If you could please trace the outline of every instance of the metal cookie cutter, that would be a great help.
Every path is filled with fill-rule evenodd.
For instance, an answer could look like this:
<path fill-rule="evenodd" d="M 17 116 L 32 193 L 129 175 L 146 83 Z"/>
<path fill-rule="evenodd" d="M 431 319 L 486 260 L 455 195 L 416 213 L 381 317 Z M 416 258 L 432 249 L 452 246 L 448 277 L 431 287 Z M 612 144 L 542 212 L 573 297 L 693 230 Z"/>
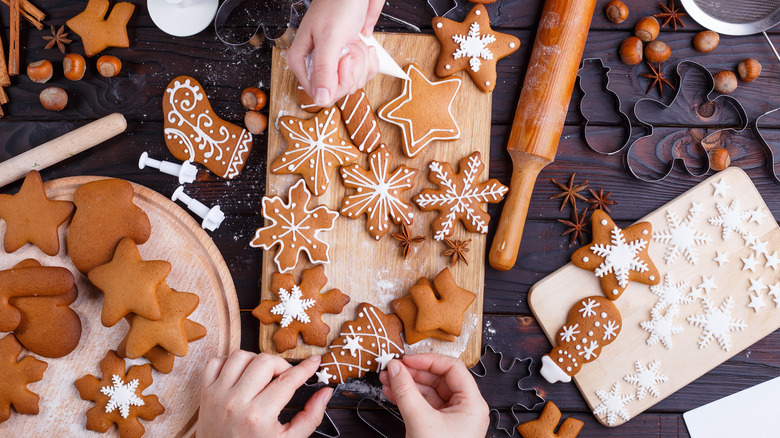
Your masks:
<path fill-rule="evenodd" d="M 725 132 L 741 132 L 748 127 L 748 119 L 745 109 L 735 98 L 722 94 L 713 99 L 709 97 L 714 91 L 714 80 L 707 68 L 693 61 L 683 60 L 675 68 L 680 81 L 673 99 L 669 104 L 650 98 L 642 98 L 634 104 L 634 116 L 646 129 L 648 134 L 637 139 L 628 147 L 626 154 L 626 164 L 629 171 L 634 177 L 646 182 L 656 182 L 664 179 L 670 175 L 678 161 L 682 164 L 684 171 L 694 177 L 701 177 L 710 171 L 710 163 L 705 144 L 716 143 L 720 135 Z M 721 128 L 715 130 L 693 144 L 692 151 L 690 145 L 690 135 L 679 130 L 676 138 L 670 139 L 675 146 L 664 151 L 658 150 L 658 141 L 652 141 L 647 153 L 641 154 L 637 151 L 654 136 L 654 125 L 646 120 L 646 116 L 654 111 L 662 122 L 670 126 L 685 124 L 694 125 L 703 121 L 716 122 Z M 685 82 L 690 75 L 689 70 L 698 71 L 708 84 L 707 92 L 703 94 L 690 93 L 686 91 L 689 87 Z M 678 112 L 664 112 L 674 105 L 678 105 L 681 101 L 688 101 L 692 110 L 686 114 Z M 717 117 L 729 116 L 728 111 L 734 111 L 739 119 L 738 125 L 735 121 L 717 121 Z M 700 166 L 698 170 L 690 168 L 685 158 L 698 159 L 707 165 Z"/>
<path fill-rule="evenodd" d="M 359 401 L 356 408 L 357 415 L 360 420 L 374 431 L 378 435 L 383 438 L 392 438 L 398 436 L 404 436 L 405 432 L 404 421 L 399 412 L 383 403 L 371 398 L 364 398 Z M 383 421 L 381 426 L 370 420 L 368 412 L 363 412 L 366 404 L 371 404 L 382 409 L 387 414 L 382 418 L 388 418 L 395 423 L 395 427 L 388 427 L 387 421 Z M 373 417 L 377 417 L 377 411 L 374 409 L 369 411 Z M 398 433 L 392 434 L 387 434 L 386 431 L 396 429 Z"/>
<path fill-rule="evenodd" d="M 433 14 L 435 16 L 443 17 L 444 18 L 453 11 L 458 8 L 459 4 L 458 5 L 458 0 L 426 0 L 427 5 L 429 9 Z M 438 13 L 437 5 L 443 4 L 441 3 L 447 3 L 453 5 L 447 11 L 442 14 Z"/>
<path fill-rule="evenodd" d="M 258 49 L 265 40 L 269 40 L 279 48 L 287 48 L 291 43 L 295 32 L 305 11 L 309 4 L 309 0 L 263 0 L 259 2 L 243 0 L 227 0 L 219 8 L 214 20 L 215 32 L 220 41 L 233 48 L 253 50 Z M 289 18 L 275 21 L 280 22 L 286 22 L 286 26 L 268 26 L 264 23 L 271 22 L 275 15 L 284 14 L 289 10 Z"/>
<path fill-rule="evenodd" d="M 604 64 L 603 60 L 599 58 L 585 58 L 582 62 L 581 67 L 577 75 L 578 77 L 577 84 L 583 94 L 579 106 L 579 112 L 585 120 L 583 128 L 583 133 L 586 146 L 594 152 L 604 155 L 614 155 L 624 150 L 630 144 L 632 129 L 630 117 L 621 109 L 621 100 L 618 94 L 609 88 L 610 80 L 609 76 L 610 68 Z M 592 90 L 589 83 L 585 78 L 585 76 L 591 68 L 597 68 L 601 71 L 599 85 L 602 91 L 610 97 L 614 104 L 614 110 L 619 119 L 619 126 L 623 132 L 621 139 L 622 143 L 618 143 L 618 147 L 606 151 L 594 146 L 594 142 L 589 139 L 589 123 L 592 116 L 590 109 L 594 107 L 588 98 L 588 90 Z M 583 82 L 588 82 L 587 86 Z"/>
<path fill-rule="evenodd" d="M 767 165 L 770 175 L 776 183 L 780 183 L 780 177 L 777 170 L 780 160 L 780 156 L 775 154 L 772 148 L 763 133 L 760 124 L 763 118 L 773 116 L 780 117 L 780 108 L 776 108 L 758 116 L 753 126 L 753 130 L 757 138 L 762 145 L 767 158 Z"/>
<path fill-rule="evenodd" d="M 521 359 L 513 357 L 509 365 L 505 367 L 502 352 L 497 352 L 491 345 L 486 345 L 482 356 L 476 366 L 470 370 L 478 380 L 484 378 L 490 380 L 494 387 L 506 388 L 513 393 L 519 393 L 527 397 L 527 401 L 514 403 L 509 410 L 514 420 L 512 427 L 506 428 L 501 425 L 501 412 L 496 408 L 490 407 L 490 414 L 496 416 L 495 427 L 510 436 L 515 436 L 516 428 L 520 423 L 515 412 L 519 406 L 528 411 L 532 411 L 539 405 L 545 402 L 536 389 L 524 388 L 521 384 L 522 380 L 532 375 L 531 366 L 533 362 L 531 358 Z M 496 397 L 507 396 L 504 393 L 493 391 L 483 394 L 489 406 L 493 405 Z M 491 376 L 491 369 L 495 369 L 504 374 L 504 379 L 511 380 L 505 385 L 496 385 L 496 381 L 502 378 L 498 376 Z M 516 363 L 520 363 L 517 370 L 513 370 Z M 483 370 L 476 370 L 479 366 Z"/>

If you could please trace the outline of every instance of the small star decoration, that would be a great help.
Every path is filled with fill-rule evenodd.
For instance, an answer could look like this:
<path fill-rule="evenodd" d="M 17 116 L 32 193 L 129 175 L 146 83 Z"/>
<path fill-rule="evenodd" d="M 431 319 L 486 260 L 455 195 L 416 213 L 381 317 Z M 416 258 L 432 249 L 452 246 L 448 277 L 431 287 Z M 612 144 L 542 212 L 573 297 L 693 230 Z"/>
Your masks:
<path fill-rule="evenodd" d="M 563 198 L 563 200 L 559 211 L 561 211 L 569 201 L 576 211 L 576 198 L 587 202 L 587 200 L 580 192 L 588 187 L 588 181 L 575 186 L 574 184 L 574 180 L 576 173 L 573 173 L 569 179 L 568 186 L 561 183 L 553 179 L 550 180 L 554 184 L 562 191 L 550 197 L 552 199 Z"/>
<path fill-rule="evenodd" d="M 451 240 L 445 238 L 444 241 L 449 248 L 442 253 L 443 256 L 451 258 L 451 266 L 454 266 L 459 260 L 464 262 L 468 266 L 468 262 L 466 258 L 466 254 L 471 250 L 467 247 L 470 243 L 471 239 L 465 241 L 457 240 Z"/>
<path fill-rule="evenodd" d="M 404 222 L 401 225 L 402 229 L 401 233 L 393 233 L 392 237 L 400 242 L 396 245 L 403 248 L 403 259 L 405 260 L 410 252 L 413 245 L 425 241 L 425 236 L 411 236 L 407 226 Z"/>

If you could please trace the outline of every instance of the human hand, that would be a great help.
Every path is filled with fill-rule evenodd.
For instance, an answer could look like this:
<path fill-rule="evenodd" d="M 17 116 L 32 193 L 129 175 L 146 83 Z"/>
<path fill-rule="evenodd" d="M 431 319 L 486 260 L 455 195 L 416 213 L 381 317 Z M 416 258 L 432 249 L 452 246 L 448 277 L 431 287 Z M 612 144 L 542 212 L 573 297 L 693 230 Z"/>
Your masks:
<path fill-rule="evenodd" d="M 353 93 L 376 75 L 378 68 L 378 59 L 375 48 L 368 46 L 359 39 L 359 32 L 368 37 L 372 32 L 384 4 L 384 0 L 314 0 L 304 16 L 291 46 L 287 52 L 287 63 L 303 88 L 313 99 L 317 106 L 329 106 L 345 95 Z M 306 57 L 311 53 L 311 70 L 310 75 L 306 63 Z M 344 46 L 348 49 L 348 53 L 341 57 Z"/>
<path fill-rule="evenodd" d="M 459 437 L 485 437 L 489 423 L 489 408 L 482 396 L 474 379 L 463 363 L 459 359 L 436 354 L 407 355 L 401 361 L 393 360 L 388 363 L 387 371 L 380 372 L 380 381 L 384 384 L 383 392 L 387 398 L 398 406 L 406 426 L 406 436 L 411 438 L 436 436 Z"/>
<path fill-rule="evenodd" d="M 201 399 L 196 434 L 198 438 L 217 438 L 268 436 L 289 438 L 310 436 L 321 422 L 328 402 L 333 392 L 332 388 L 324 388 L 318 391 L 307 401 L 304 410 L 295 415 L 289 423 L 281 424 L 278 419 L 279 414 L 291 399 L 296 390 L 319 369 L 320 356 L 313 356 L 293 367 L 281 357 L 262 353 L 256 354 L 239 350 L 227 356 L 213 358 L 207 363 L 202 376 Z"/>

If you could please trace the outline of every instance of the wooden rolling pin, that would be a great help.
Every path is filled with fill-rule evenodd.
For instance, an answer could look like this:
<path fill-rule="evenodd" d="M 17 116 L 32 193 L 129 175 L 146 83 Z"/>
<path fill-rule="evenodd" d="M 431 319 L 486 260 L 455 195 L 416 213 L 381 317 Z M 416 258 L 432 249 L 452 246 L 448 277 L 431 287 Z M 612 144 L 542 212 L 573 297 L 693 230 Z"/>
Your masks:
<path fill-rule="evenodd" d="M 12 158 L 0 163 L 0 188 L 22 178 L 31 170 L 41 170 L 73 156 L 105 141 L 125 131 L 128 126 L 123 114 L 115 113 L 97 120 Z"/>
<path fill-rule="evenodd" d="M 513 163 L 513 172 L 510 188 L 490 251 L 489 260 L 492 267 L 499 270 L 509 270 L 514 266 L 522 236 L 530 199 L 537 176 L 543 168 L 554 160 L 563 127 L 592 16 L 594 12 L 596 0 L 547 0 L 542 13 L 532 53 L 516 111 L 507 147 Z"/>

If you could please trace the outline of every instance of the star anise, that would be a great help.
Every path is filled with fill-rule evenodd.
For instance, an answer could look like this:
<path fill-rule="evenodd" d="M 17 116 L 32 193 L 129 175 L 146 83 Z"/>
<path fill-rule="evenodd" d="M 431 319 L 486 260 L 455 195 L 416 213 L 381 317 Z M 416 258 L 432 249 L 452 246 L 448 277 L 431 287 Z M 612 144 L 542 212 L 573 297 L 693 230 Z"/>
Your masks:
<path fill-rule="evenodd" d="M 661 27 L 665 26 L 670 23 L 675 31 L 677 30 L 677 26 L 678 24 L 684 28 L 686 27 L 682 20 L 683 16 L 688 15 L 681 11 L 679 7 L 675 7 L 674 0 L 669 0 L 668 6 L 660 2 L 659 1 L 659 5 L 663 12 L 655 14 L 654 13 L 654 17 L 660 18 L 664 21 Z"/>
<path fill-rule="evenodd" d="M 561 236 L 564 236 L 570 233 L 570 240 L 569 247 L 574 245 L 575 241 L 579 240 L 580 244 L 584 244 L 584 234 L 589 233 L 586 229 L 587 223 L 585 217 L 589 209 L 584 210 L 581 218 L 578 214 L 576 208 L 573 211 L 571 221 L 559 219 L 557 221 L 569 227 Z"/>
<path fill-rule="evenodd" d="M 590 204 L 589 209 L 595 210 L 600 209 L 605 211 L 606 213 L 611 214 L 610 205 L 618 205 L 615 201 L 609 198 L 612 194 L 612 192 L 604 193 L 604 189 L 600 188 L 598 194 L 592 189 L 588 189 L 593 197 L 586 200 Z"/>
<path fill-rule="evenodd" d="M 454 266 L 459 260 L 464 262 L 467 266 L 469 264 L 466 258 L 466 254 L 470 251 L 468 247 L 471 239 L 465 241 L 445 239 L 445 237 L 444 242 L 449 248 L 442 253 L 443 256 L 451 258 L 451 265 Z"/>
<path fill-rule="evenodd" d="M 402 223 L 402 229 L 401 233 L 393 233 L 392 237 L 399 241 L 397 246 L 403 248 L 403 259 L 406 259 L 413 245 L 425 241 L 426 238 L 423 236 L 417 236 L 411 237 L 407 225 L 404 223 Z"/>
<path fill-rule="evenodd" d="M 663 97 L 664 85 L 666 85 L 674 90 L 675 88 L 669 80 L 665 78 L 660 62 L 655 68 L 651 63 L 647 62 L 647 64 L 651 70 L 651 73 L 646 73 L 640 74 L 640 77 L 651 78 L 653 81 L 646 91 L 646 95 L 657 85 L 659 89 L 660 96 Z"/>
<path fill-rule="evenodd" d="M 554 184 L 562 191 L 550 197 L 549 199 L 564 198 L 559 211 L 562 211 L 568 201 L 576 209 L 576 198 L 585 201 L 586 199 L 580 192 L 588 187 L 588 181 L 575 186 L 574 183 L 574 178 L 577 173 L 573 173 L 570 178 L 567 186 L 553 179 L 550 180 Z"/>
<path fill-rule="evenodd" d="M 65 54 L 65 45 L 70 43 L 73 41 L 67 38 L 68 34 L 65 31 L 65 25 L 61 26 L 57 31 L 52 24 L 51 29 L 52 36 L 45 36 L 42 38 L 48 42 L 44 49 L 49 49 L 54 47 L 56 45 L 63 54 Z"/>

